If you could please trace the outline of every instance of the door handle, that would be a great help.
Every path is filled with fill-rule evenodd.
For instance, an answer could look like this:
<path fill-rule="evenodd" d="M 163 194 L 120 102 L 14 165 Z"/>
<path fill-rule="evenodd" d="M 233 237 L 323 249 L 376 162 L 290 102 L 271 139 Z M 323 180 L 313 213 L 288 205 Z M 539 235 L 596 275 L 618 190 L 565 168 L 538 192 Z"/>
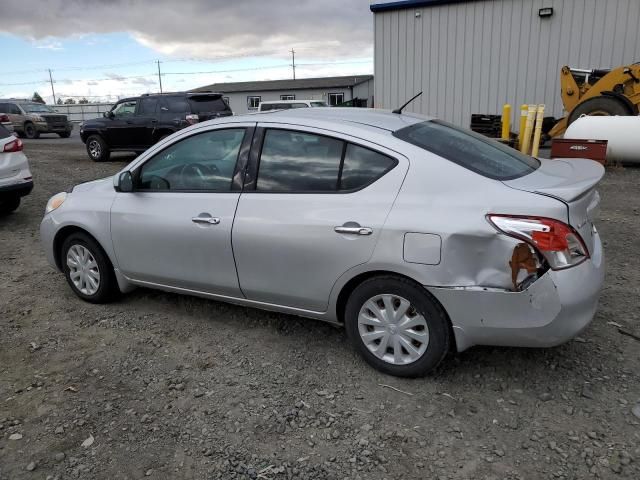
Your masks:
<path fill-rule="evenodd" d="M 220 218 L 216 217 L 204 217 L 198 216 L 200 217 L 192 217 L 192 222 L 197 223 L 202 223 L 207 224 L 216 225 L 220 224 Z"/>
<path fill-rule="evenodd" d="M 360 235 L 365 236 L 370 235 L 374 232 L 370 227 L 352 226 L 337 226 L 333 229 L 336 233 L 345 234 Z"/>

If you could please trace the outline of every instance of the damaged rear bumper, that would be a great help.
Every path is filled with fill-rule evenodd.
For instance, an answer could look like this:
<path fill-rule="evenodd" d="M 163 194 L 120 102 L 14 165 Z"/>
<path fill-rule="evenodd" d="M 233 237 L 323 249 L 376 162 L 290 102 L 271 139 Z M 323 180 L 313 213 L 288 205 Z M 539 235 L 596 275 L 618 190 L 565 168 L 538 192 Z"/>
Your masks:
<path fill-rule="evenodd" d="M 561 344 L 577 336 L 592 321 L 597 308 L 599 296 L 604 280 L 604 256 L 599 235 L 595 232 L 593 250 L 590 259 L 575 267 L 557 271 L 549 270 L 525 290 L 517 292 L 479 287 L 426 287 L 439 300 L 449 315 L 452 323 L 458 352 L 475 345 L 485 345 L 527 347 L 549 347 Z"/>

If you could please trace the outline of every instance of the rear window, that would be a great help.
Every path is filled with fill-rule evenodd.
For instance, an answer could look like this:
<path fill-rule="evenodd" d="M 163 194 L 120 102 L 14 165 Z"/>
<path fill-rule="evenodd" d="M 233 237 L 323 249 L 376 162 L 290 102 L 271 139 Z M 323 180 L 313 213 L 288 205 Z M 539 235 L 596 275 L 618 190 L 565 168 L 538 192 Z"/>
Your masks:
<path fill-rule="evenodd" d="M 6 138 L 12 135 L 4 126 L 0 124 L 0 139 Z"/>
<path fill-rule="evenodd" d="M 523 154 L 518 151 L 474 132 L 462 129 L 441 121 L 434 120 L 424 122 L 409 126 L 394 132 L 394 136 L 442 157 L 488 178 L 499 180 L 508 180 L 521 177 L 533 172 L 540 166 L 540 162 L 535 158 Z"/>
<path fill-rule="evenodd" d="M 200 95 L 198 96 L 189 96 L 189 102 L 191 105 L 192 113 L 202 113 L 226 111 L 229 107 L 223 100 L 222 96 L 204 95 Z"/>

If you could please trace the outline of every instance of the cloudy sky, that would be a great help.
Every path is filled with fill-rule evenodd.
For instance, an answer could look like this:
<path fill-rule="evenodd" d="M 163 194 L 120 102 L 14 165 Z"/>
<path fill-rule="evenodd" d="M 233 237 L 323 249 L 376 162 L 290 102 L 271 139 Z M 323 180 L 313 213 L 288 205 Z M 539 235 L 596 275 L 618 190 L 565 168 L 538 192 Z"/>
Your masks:
<path fill-rule="evenodd" d="M 291 48 L 296 50 L 297 78 L 371 73 L 373 69 L 373 50 L 372 15 L 369 9 L 370 0 L 180 0 L 134 1 L 130 0 L 0 0 L 0 50 L 2 54 L 2 68 L 0 72 L 0 97 L 30 97 L 36 90 L 50 103 L 51 97 L 48 68 L 52 71 L 56 95 L 63 98 L 85 96 L 96 101 L 159 90 L 156 59 L 160 61 L 163 89 L 169 91 L 183 90 L 218 82 L 291 78 Z"/>

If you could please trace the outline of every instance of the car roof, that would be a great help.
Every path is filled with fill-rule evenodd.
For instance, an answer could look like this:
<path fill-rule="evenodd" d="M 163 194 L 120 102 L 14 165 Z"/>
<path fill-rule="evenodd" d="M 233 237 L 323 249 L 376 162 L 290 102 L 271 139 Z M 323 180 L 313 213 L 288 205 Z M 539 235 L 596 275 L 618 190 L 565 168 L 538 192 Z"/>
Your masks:
<path fill-rule="evenodd" d="M 311 109 L 299 109 L 279 110 L 253 113 L 225 118 L 222 122 L 256 121 L 261 122 L 288 123 L 309 126 L 331 123 L 335 129 L 336 123 L 352 126 L 372 127 L 392 132 L 411 125 L 433 119 L 434 118 L 408 113 L 397 114 L 387 110 L 363 108 L 337 107 L 320 107 Z"/>

